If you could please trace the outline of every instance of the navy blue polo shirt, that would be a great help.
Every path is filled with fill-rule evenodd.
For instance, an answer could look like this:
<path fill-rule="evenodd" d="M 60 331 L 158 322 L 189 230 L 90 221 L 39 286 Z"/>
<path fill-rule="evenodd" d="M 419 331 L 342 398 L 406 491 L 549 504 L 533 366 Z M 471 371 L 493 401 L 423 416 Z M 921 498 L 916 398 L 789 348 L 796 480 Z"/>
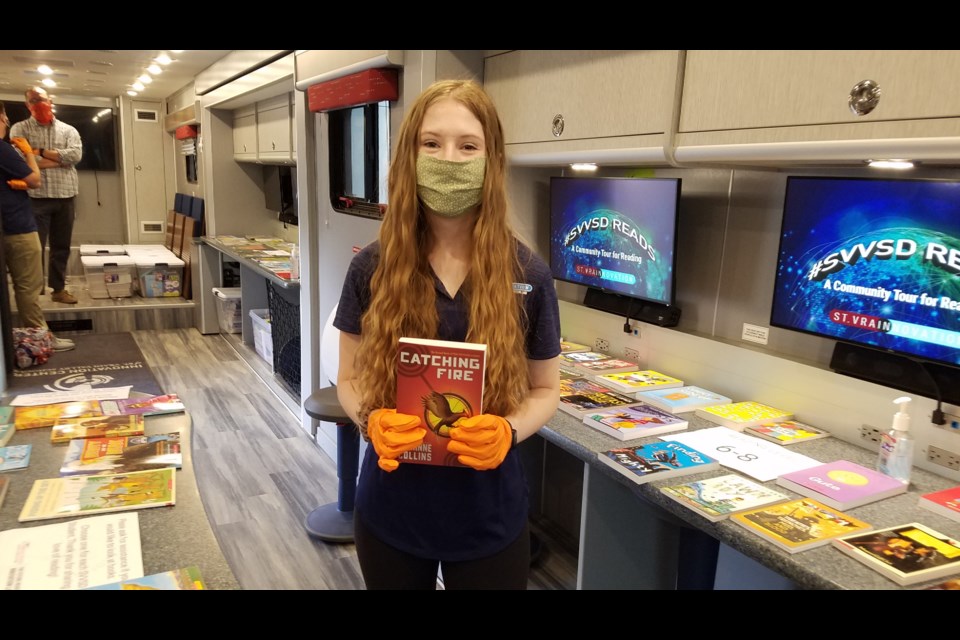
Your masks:
<path fill-rule="evenodd" d="M 7 235 L 14 235 L 34 232 L 38 229 L 33 213 L 30 199 L 26 191 L 11 189 L 6 182 L 11 179 L 23 179 L 32 173 L 31 169 L 12 145 L 0 140 L 0 212 L 2 212 L 2 230 Z"/>
<path fill-rule="evenodd" d="M 396 548 L 419 557 L 450 561 L 472 560 L 494 554 L 513 542 L 523 529 L 529 514 L 528 488 L 517 450 L 511 450 L 498 468 L 484 472 L 468 468 L 443 467 L 402 463 L 395 472 L 387 473 L 378 468 L 376 451 L 368 446 L 362 463 L 356 498 L 356 513 L 379 539 Z M 531 285 L 524 298 L 528 322 L 526 337 L 527 358 L 535 360 L 555 358 L 560 352 L 560 324 L 556 292 L 548 266 L 526 246 L 518 242 L 518 258 L 524 270 L 522 284 Z M 375 242 L 365 248 L 353 258 L 347 273 L 334 323 L 339 330 L 354 334 L 361 334 L 361 318 L 371 299 L 370 282 L 379 258 L 379 245 Z M 440 280 L 434 276 L 439 324 L 437 339 L 464 341 L 468 330 L 469 310 L 461 290 L 451 299 Z"/>

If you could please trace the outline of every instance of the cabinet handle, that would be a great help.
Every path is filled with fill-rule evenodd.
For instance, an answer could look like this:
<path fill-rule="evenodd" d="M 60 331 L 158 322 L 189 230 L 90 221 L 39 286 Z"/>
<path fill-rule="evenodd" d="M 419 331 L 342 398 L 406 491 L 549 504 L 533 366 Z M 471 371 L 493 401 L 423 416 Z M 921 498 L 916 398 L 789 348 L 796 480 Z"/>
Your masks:
<path fill-rule="evenodd" d="M 272 150 L 275 150 L 276 148 L 276 144 L 275 142 L 271 142 Z"/>
<path fill-rule="evenodd" d="M 552 123 L 552 133 L 555 137 L 559 137 L 562 135 L 564 128 L 564 119 L 561 113 L 554 116 Z"/>
<path fill-rule="evenodd" d="M 879 86 L 875 81 L 867 79 L 858 83 L 851 89 L 848 101 L 849 108 L 854 115 L 863 116 L 872 112 L 878 105 L 881 94 L 881 90 Z"/>

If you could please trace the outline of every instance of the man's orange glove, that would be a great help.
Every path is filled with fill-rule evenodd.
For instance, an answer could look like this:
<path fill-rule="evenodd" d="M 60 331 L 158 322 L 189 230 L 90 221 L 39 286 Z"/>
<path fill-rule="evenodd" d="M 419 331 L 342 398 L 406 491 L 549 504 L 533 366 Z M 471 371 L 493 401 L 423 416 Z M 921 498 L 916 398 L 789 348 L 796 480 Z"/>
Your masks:
<path fill-rule="evenodd" d="M 378 466 L 385 471 L 391 472 L 397 469 L 399 465 L 396 458 L 408 451 L 412 450 L 421 445 L 427 432 L 421 425 L 423 421 L 419 417 L 407 414 L 397 413 L 395 409 L 377 409 L 370 414 L 367 425 L 367 434 L 379 457 Z"/>
<path fill-rule="evenodd" d="M 490 414 L 482 414 L 460 420 L 457 427 L 450 429 L 450 441 L 447 451 L 458 454 L 458 461 L 479 471 L 497 468 L 504 460 L 513 443 L 514 433 L 512 426 L 505 418 Z"/>
<path fill-rule="evenodd" d="M 10 140 L 11 144 L 15 146 L 25 155 L 36 155 L 33 150 L 29 142 L 25 138 L 21 137 L 11 137 Z"/>
<path fill-rule="evenodd" d="M 7 181 L 8 186 L 13 190 L 28 190 L 29 188 L 27 184 L 24 180 L 18 179 L 12 179 Z"/>

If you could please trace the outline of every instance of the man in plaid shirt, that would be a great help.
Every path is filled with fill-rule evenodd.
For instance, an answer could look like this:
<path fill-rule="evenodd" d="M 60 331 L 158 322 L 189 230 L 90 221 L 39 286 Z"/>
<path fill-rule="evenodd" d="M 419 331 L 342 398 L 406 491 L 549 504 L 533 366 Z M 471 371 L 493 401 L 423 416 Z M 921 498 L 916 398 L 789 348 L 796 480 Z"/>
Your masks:
<path fill-rule="evenodd" d="M 42 186 L 29 192 L 39 231 L 41 246 L 45 247 L 49 236 L 50 250 L 48 273 L 48 282 L 53 291 L 51 298 L 54 302 L 76 304 L 77 300 L 65 287 L 67 262 L 69 258 L 75 211 L 74 199 L 78 192 L 78 175 L 75 165 L 82 159 L 82 142 L 77 129 L 55 118 L 52 109 L 53 105 L 46 91 L 39 87 L 31 87 L 25 91 L 25 101 L 32 117 L 12 125 L 11 136 L 27 138 L 32 148 L 42 175 Z"/>

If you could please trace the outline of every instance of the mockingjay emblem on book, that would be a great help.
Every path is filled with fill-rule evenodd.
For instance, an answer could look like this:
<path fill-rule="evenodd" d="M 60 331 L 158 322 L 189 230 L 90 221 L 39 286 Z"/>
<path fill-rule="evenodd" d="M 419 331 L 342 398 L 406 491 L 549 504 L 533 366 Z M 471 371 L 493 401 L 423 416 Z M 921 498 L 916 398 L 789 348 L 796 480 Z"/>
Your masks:
<path fill-rule="evenodd" d="M 459 419 L 472 416 L 472 409 L 466 400 L 455 394 L 443 394 L 436 391 L 432 391 L 428 394 L 420 398 L 425 410 L 425 418 L 428 425 L 432 430 L 442 436 L 448 437 L 450 428 L 454 426 Z"/>

